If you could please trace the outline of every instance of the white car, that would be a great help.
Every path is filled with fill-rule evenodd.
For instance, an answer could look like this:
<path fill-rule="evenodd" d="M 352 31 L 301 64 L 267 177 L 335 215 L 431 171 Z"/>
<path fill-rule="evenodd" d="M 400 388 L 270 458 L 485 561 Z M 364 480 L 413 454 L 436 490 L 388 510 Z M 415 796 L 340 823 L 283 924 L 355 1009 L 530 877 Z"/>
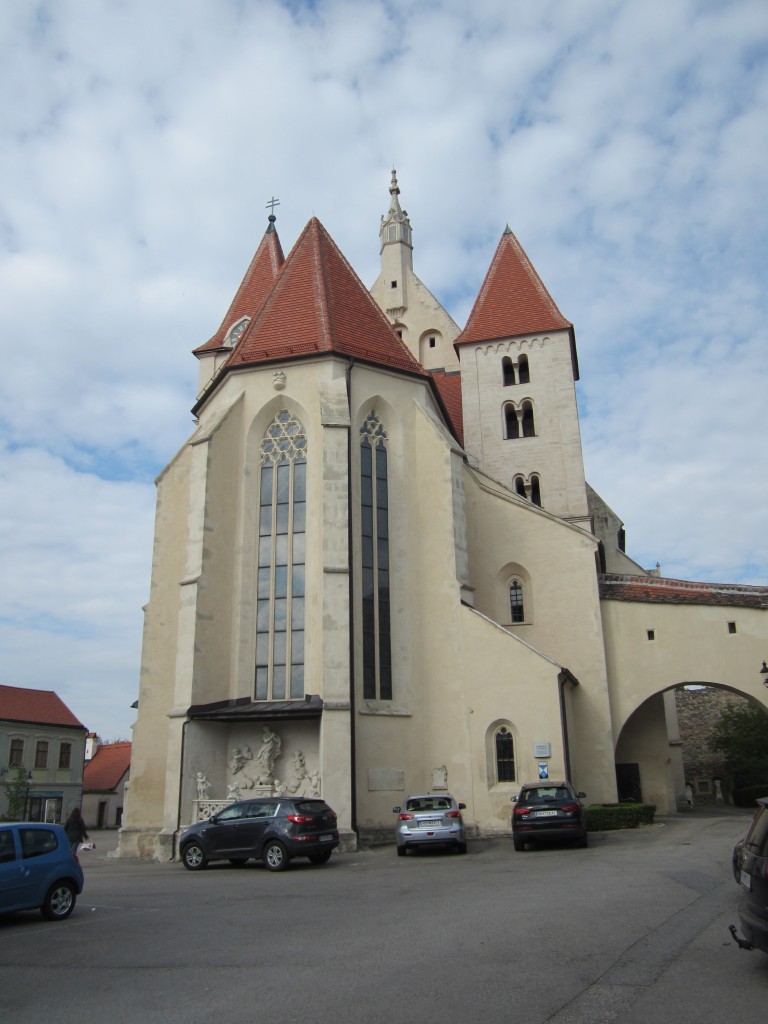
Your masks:
<path fill-rule="evenodd" d="M 463 818 L 460 812 L 467 806 L 463 803 L 459 803 L 449 793 L 442 792 L 411 795 L 407 798 L 404 809 L 399 806 L 393 808 L 393 812 L 397 814 L 396 832 L 397 852 L 398 856 L 405 856 L 408 849 L 424 846 L 441 845 L 449 845 L 462 854 L 466 853 L 467 847 Z"/>

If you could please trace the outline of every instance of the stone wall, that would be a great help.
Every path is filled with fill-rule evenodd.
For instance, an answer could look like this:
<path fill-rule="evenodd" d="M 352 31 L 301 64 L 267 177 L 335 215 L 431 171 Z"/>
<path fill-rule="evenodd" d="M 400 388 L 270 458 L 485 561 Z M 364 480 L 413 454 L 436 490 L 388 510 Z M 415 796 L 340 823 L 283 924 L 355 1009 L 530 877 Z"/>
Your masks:
<path fill-rule="evenodd" d="M 721 755 L 709 749 L 709 738 L 723 710 L 727 707 L 743 703 L 745 699 L 724 689 L 714 687 L 678 688 L 675 695 L 686 785 L 692 788 L 687 792 L 693 799 L 694 804 L 715 804 L 718 800 L 715 780 L 724 778 L 725 771 Z"/>

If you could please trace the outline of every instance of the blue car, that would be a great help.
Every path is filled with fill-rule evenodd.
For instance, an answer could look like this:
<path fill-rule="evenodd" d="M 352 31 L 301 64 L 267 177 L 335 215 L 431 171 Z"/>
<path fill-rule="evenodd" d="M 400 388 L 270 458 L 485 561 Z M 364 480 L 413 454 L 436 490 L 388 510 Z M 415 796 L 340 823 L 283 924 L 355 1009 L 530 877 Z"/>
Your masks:
<path fill-rule="evenodd" d="M 44 823 L 1 823 L 0 828 L 0 914 L 38 908 L 47 920 L 63 920 L 70 915 L 75 906 L 76 898 L 82 891 L 84 880 L 83 872 L 64 830 L 60 825 Z"/>

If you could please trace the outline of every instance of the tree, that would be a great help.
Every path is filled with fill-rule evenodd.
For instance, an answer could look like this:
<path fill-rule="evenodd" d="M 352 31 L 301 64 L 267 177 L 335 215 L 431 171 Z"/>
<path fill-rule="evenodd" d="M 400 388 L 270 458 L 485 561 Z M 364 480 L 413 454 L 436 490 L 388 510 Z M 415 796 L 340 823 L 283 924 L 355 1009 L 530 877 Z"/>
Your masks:
<path fill-rule="evenodd" d="M 722 754 L 734 789 L 768 783 L 768 715 L 763 708 L 752 703 L 745 703 L 729 706 L 722 711 L 720 717 L 709 738 L 709 748 Z"/>
<path fill-rule="evenodd" d="M 27 771 L 23 766 L 17 764 L 10 768 L 7 775 L 0 784 L 5 792 L 7 800 L 7 808 L 4 820 L 15 821 L 24 818 L 29 787 Z"/>

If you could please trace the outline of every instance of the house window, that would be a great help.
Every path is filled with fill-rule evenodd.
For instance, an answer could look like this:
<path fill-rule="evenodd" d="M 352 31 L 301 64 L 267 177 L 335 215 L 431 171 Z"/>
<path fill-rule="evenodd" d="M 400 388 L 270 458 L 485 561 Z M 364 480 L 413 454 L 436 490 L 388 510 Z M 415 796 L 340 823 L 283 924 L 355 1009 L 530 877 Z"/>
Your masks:
<path fill-rule="evenodd" d="M 397 280 L 392 280 L 391 283 L 391 289 L 393 289 L 397 288 Z"/>
<path fill-rule="evenodd" d="M 389 558 L 387 434 L 373 409 L 361 428 L 361 531 L 363 694 L 365 699 L 392 700 Z"/>
<path fill-rule="evenodd" d="M 518 360 L 518 375 L 519 383 L 524 384 L 530 382 L 530 378 L 528 358 L 526 355 L 521 355 Z"/>
<path fill-rule="evenodd" d="M 24 749 L 24 743 L 23 739 L 12 739 L 10 743 L 9 767 L 20 766 L 23 764 Z"/>
<path fill-rule="evenodd" d="M 36 746 L 35 760 L 34 767 L 37 769 L 43 769 L 47 768 L 48 760 L 48 741 L 38 740 Z"/>
<path fill-rule="evenodd" d="M 521 623 L 525 621 L 524 610 L 523 589 L 521 583 L 516 580 L 511 583 L 509 590 L 510 612 L 510 619 L 511 623 Z"/>
<path fill-rule="evenodd" d="M 728 634 L 734 634 L 737 632 L 736 623 L 735 621 L 729 621 L 727 624 Z"/>
<path fill-rule="evenodd" d="M 527 498 L 527 497 L 524 479 L 522 476 L 516 476 L 514 482 L 515 493 L 519 496 L 523 498 Z"/>
<path fill-rule="evenodd" d="M 506 727 L 502 726 L 495 735 L 495 743 L 496 774 L 498 782 L 515 782 L 514 744 L 512 735 Z"/>
<path fill-rule="evenodd" d="M 651 641 L 655 640 L 655 630 L 651 629 L 647 629 L 647 638 L 650 642 Z"/>
<path fill-rule="evenodd" d="M 435 348 L 436 344 L 436 339 L 434 336 L 430 336 L 429 339 L 429 348 Z"/>
<path fill-rule="evenodd" d="M 306 435 L 300 422 L 287 410 L 281 410 L 269 427 L 261 444 L 259 531 L 257 588 L 255 694 L 257 700 L 297 699 L 304 696 L 305 535 L 306 525 Z"/>
<path fill-rule="evenodd" d="M 70 769 L 71 765 L 71 760 L 72 744 L 68 742 L 61 742 L 59 749 L 59 754 L 58 769 Z"/>
<path fill-rule="evenodd" d="M 510 386 L 516 384 L 515 370 L 514 365 L 510 357 L 503 357 L 502 362 L 503 386 Z"/>

